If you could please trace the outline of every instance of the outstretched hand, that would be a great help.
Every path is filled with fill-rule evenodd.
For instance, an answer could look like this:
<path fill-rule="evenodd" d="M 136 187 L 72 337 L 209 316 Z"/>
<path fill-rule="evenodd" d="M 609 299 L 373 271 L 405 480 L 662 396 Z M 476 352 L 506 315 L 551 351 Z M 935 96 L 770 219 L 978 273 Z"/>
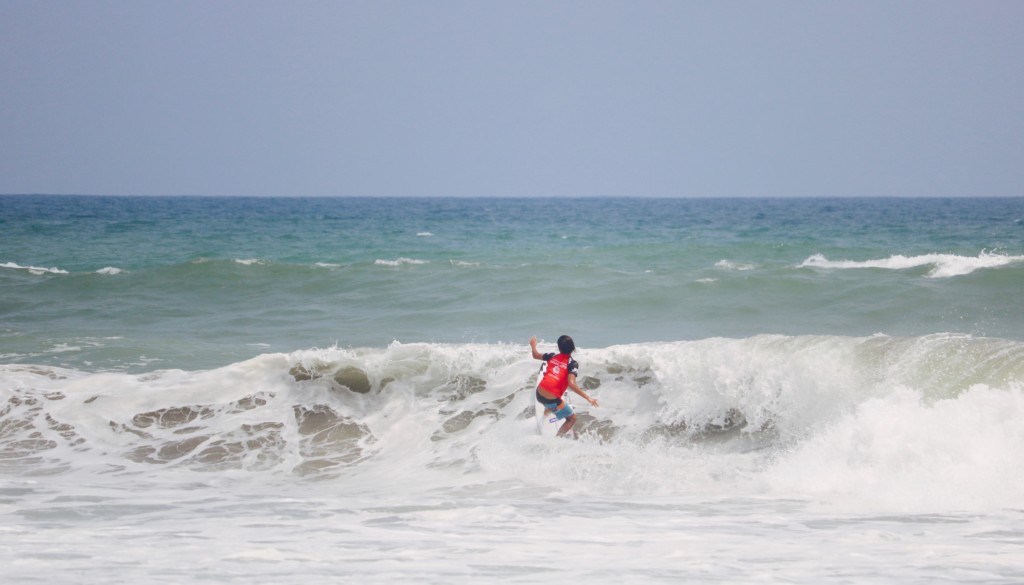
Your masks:
<path fill-rule="evenodd" d="M 542 359 L 543 355 L 538 351 L 537 346 L 537 337 L 533 336 L 530 340 L 531 354 L 534 359 Z"/>

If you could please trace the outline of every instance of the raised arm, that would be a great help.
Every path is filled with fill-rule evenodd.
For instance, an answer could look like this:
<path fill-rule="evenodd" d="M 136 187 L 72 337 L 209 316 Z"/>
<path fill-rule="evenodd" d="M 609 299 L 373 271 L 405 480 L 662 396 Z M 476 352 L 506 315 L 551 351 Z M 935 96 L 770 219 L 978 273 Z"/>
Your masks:
<path fill-rule="evenodd" d="M 532 356 L 534 359 L 541 360 L 543 359 L 543 355 L 538 351 L 537 346 L 537 337 L 533 336 L 530 340 L 530 344 L 532 352 Z"/>

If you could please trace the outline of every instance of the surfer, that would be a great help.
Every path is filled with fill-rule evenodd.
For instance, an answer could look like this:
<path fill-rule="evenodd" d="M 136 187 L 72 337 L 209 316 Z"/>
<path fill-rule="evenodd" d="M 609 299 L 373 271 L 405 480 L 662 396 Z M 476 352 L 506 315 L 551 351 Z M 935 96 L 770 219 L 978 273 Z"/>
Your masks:
<path fill-rule="evenodd" d="M 557 432 L 557 436 L 563 436 L 573 428 L 577 419 L 570 406 L 562 397 L 566 390 L 570 388 L 594 407 L 599 407 L 598 401 L 587 395 L 577 384 L 578 363 L 570 356 L 575 350 L 574 341 L 569 335 L 561 335 L 557 341 L 559 353 L 540 353 L 537 348 L 537 337 L 533 336 L 530 341 L 533 358 L 547 362 L 546 370 L 536 389 L 537 400 L 560 420 L 566 420 Z"/>

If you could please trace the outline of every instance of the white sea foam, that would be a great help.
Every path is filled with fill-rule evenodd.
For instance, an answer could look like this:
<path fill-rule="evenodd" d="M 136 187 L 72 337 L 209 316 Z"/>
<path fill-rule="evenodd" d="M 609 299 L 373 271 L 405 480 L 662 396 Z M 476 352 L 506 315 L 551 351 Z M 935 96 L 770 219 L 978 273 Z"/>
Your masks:
<path fill-rule="evenodd" d="M 854 269 L 873 268 L 895 270 L 903 270 L 926 266 L 933 266 L 926 276 L 932 278 L 942 278 L 965 275 L 984 268 L 997 268 L 1024 262 L 1024 256 L 1011 256 L 983 251 L 976 257 L 963 256 L 951 254 L 929 254 L 913 256 L 894 255 L 888 258 L 862 261 L 846 260 L 830 260 L 821 254 L 815 254 L 803 261 L 798 267 L 809 267 L 833 269 Z"/>
<path fill-rule="evenodd" d="M 715 264 L 715 267 L 723 270 L 742 271 L 748 271 L 757 268 L 754 264 L 730 261 L 732 260 L 722 259 Z"/>
<path fill-rule="evenodd" d="M 257 265 L 262 265 L 266 263 L 266 262 L 260 259 L 254 258 L 247 259 L 234 259 L 235 263 L 246 266 Z"/>
<path fill-rule="evenodd" d="M 4 504 L 0 519 L 10 546 L 0 548 L 8 580 L 28 582 L 44 569 L 59 582 L 103 577 L 152 582 L 179 582 L 184 559 L 193 574 L 226 574 L 255 583 L 331 580 L 340 573 L 359 582 L 482 580 L 550 581 L 551 576 L 642 574 L 657 582 L 758 581 L 768 576 L 792 583 L 820 583 L 839 573 L 859 582 L 923 581 L 954 566 L 972 583 L 1009 582 L 1021 572 L 1019 495 L 1024 492 L 1024 393 L 1017 381 L 1024 376 L 1024 343 L 938 334 L 922 338 L 760 337 L 626 345 L 579 351 L 580 381 L 602 403 L 599 409 L 578 404 L 580 441 L 538 437 L 531 417 L 536 366 L 524 345 L 395 343 L 385 349 L 332 348 L 270 354 L 209 371 L 159 370 L 144 375 L 85 372 L 48 366 L 0 365 L 0 400 L 9 429 L 0 438 Z M 570 529 L 574 563 L 549 545 L 553 519 Z M 941 557 L 921 556 L 921 550 L 942 550 Z"/>
<path fill-rule="evenodd" d="M 346 474 L 376 473 L 377 463 L 409 470 L 411 481 L 452 480 L 440 470 L 478 460 L 485 474 L 465 468 L 469 481 L 523 480 L 588 493 L 658 496 L 686 492 L 774 493 L 846 505 L 854 492 L 861 511 L 912 504 L 940 510 L 1000 506 L 1024 484 L 1014 474 L 1008 487 L 995 493 L 987 485 L 971 490 L 956 475 L 996 478 L 994 469 L 1024 455 L 1024 404 L 1017 378 L 1024 378 L 1024 344 L 956 336 L 933 336 L 917 339 L 761 336 L 748 339 L 630 345 L 580 351 L 581 383 L 603 403 L 600 409 L 577 403 L 585 445 L 572 467 L 537 460 L 522 411 L 531 404 L 534 366 L 520 346 L 491 345 L 394 344 L 385 350 L 331 349 L 268 355 L 207 372 L 163 371 L 140 377 L 126 374 L 91 374 L 45 367 L 1 366 L 1 389 L 20 404 L 33 395 L 62 395 L 58 410 L 20 409 L 9 417 L 24 421 L 24 433 L 46 433 L 46 415 L 59 419 L 87 439 L 87 447 L 110 464 L 144 468 L 159 463 L 201 470 L 236 468 L 305 474 L 347 469 Z M 913 498 L 927 470 L 946 478 L 931 499 Z M 23 449 L 29 436 L 6 438 L 0 449 Z M 291 438 L 277 430 L 299 423 L 309 429 Z M 887 499 L 874 498 L 869 486 L 887 482 Z M 61 455 L 52 447 L 30 456 Z"/>
<path fill-rule="evenodd" d="M 428 264 L 430 261 L 401 257 L 394 260 L 379 259 L 375 260 L 375 265 L 393 267 L 397 267 L 405 265 L 419 265 Z"/>
<path fill-rule="evenodd" d="M 61 353 L 81 351 L 82 347 L 79 345 L 73 345 L 66 343 L 58 343 L 48 350 L 49 353 Z"/>
<path fill-rule="evenodd" d="M 432 237 L 434 234 L 430 232 L 426 231 L 422 232 L 418 232 L 416 235 L 419 237 Z"/>
<path fill-rule="evenodd" d="M 927 402 L 920 391 L 898 386 L 886 395 L 866 400 L 779 459 L 764 476 L 773 492 L 823 497 L 833 508 L 908 513 L 926 513 L 938 510 L 984 510 L 1018 505 L 1024 489 L 1024 469 L 1006 462 L 1024 457 L 1024 435 L 1020 420 L 1024 420 L 1024 394 L 1016 383 L 1009 389 L 995 389 L 978 383 L 956 397 Z"/>
<path fill-rule="evenodd" d="M 32 266 L 24 266 L 11 262 L 0 264 L 0 268 L 23 270 L 35 275 L 52 274 L 69 274 L 68 271 L 55 267 L 48 268 Z"/>
<path fill-rule="evenodd" d="M 100 269 L 96 271 L 97 274 L 106 275 L 116 275 L 121 274 L 124 272 L 122 269 L 114 267 L 106 267 Z"/>

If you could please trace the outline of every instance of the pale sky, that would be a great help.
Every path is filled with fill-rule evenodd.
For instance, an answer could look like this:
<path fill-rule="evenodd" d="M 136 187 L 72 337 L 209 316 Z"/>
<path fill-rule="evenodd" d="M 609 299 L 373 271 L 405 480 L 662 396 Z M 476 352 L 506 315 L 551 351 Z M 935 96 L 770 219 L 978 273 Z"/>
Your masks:
<path fill-rule="evenodd" d="M 339 196 L 1024 196 L 1024 2 L 991 0 L 777 1 L 298 1 L 0 0 L 0 193 Z"/>

